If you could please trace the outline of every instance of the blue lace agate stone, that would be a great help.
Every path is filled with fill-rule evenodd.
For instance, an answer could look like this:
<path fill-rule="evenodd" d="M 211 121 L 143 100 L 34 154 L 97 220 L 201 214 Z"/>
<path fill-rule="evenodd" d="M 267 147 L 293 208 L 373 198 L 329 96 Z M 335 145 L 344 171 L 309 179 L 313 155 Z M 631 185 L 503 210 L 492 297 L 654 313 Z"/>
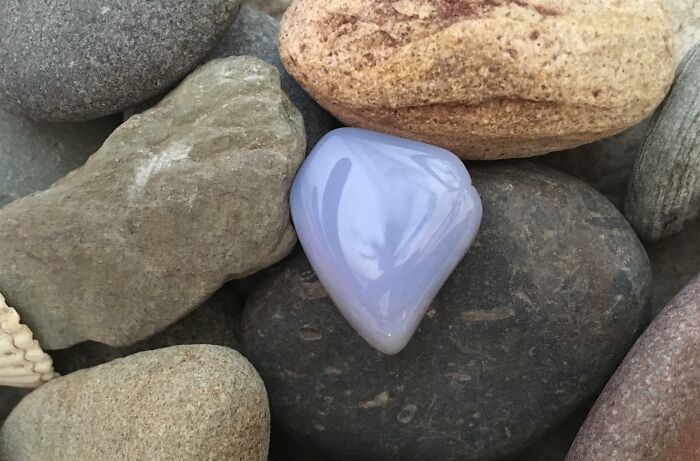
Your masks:
<path fill-rule="evenodd" d="M 463 163 L 454 154 L 435 146 L 361 129 L 341 128 L 328 133 L 315 147 L 298 172 L 291 191 L 291 214 L 302 246 L 319 279 L 345 318 L 368 343 L 383 353 L 394 354 L 402 350 L 413 335 L 432 300 L 471 245 L 479 228 L 482 214 L 481 200 Z"/>

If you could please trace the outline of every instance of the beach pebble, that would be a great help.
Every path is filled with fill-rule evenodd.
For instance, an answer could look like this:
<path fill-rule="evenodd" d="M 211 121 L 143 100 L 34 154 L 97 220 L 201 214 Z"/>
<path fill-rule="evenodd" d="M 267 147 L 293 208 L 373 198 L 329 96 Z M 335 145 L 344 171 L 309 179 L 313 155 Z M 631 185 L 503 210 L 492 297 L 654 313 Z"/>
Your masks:
<path fill-rule="evenodd" d="M 154 108 L 123 123 L 89 161 L 45 191 L 18 200 L 0 209 L 0 290 L 45 349 L 61 349 L 89 339 L 113 346 L 126 346 L 157 333 L 198 307 L 228 280 L 247 276 L 280 260 L 289 253 L 297 240 L 289 217 L 288 195 L 292 180 L 304 156 L 305 142 L 302 117 L 280 88 L 279 74 L 275 68 L 249 56 L 215 60 L 200 68 Z"/>

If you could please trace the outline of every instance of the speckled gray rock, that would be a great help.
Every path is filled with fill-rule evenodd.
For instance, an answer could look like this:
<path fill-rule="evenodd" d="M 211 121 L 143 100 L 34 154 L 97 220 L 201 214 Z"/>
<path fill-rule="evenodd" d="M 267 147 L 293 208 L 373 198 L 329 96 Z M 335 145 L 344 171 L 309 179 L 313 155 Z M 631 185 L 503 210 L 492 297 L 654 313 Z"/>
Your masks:
<path fill-rule="evenodd" d="M 80 121 L 118 112 L 167 89 L 190 71 L 214 46 L 233 20 L 242 0 L 117 0 L 106 3 L 75 0 L 7 0 L 0 3 L 0 107 L 7 111 L 35 119 L 54 121 Z"/>
<path fill-rule="evenodd" d="M 303 115 L 307 137 L 307 151 L 311 150 L 320 138 L 333 129 L 339 126 L 338 122 L 315 102 L 287 72 L 280 59 L 277 45 L 278 23 L 271 17 L 248 5 L 244 5 L 232 26 L 212 54 L 211 58 L 218 58 L 232 56 L 249 55 L 257 57 L 273 65 L 280 71 L 282 88 Z"/>
<path fill-rule="evenodd" d="M 274 17 L 277 19 L 280 19 L 286 10 L 291 4 L 293 0 L 248 0 L 249 3 L 253 5 L 257 8 Z"/>
<path fill-rule="evenodd" d="M 301 115 L 280 89 L 279 75 L 275 68 L 249 56 L 212 61 L 196 71 L 155 108 L 126 121 L 88 162 L 46 191 L 15 201 L 0 210 L 0 290 L 46 349 L 62 349 L 87 339 L 115 346 L 125 346 L 155 334 L 199 306 L 228 280 L 245 276 L 270 265 L 287 255 L 297 240 L 289 218 L 288 194 L 291 182 L 304 155 L 305 140 Z"/>
<path fill-rule="evenodd" d="M 556 424 L 602 387 L 646 322 L 651 273 L 646 253 L 626 220 L 604 197 L 583 183 L 549 169 L 526 163 L 471 167 L 472 177 L 484 203 L 484 219 L 476 242 L 443 287 L 407 348 L 396 356 L 383 356 L 365 343 L 339 314 L 301 252 L 271 269 L 254 289 L 243 312 L 242 341 L 246 354 L 265 380 L 275 421 L 294 438 L 323 449 L 332 460 L 465 460 L 490 460 L 519 451 Z"/>
<path fill-rule="evenodd" d="M 637 461 L 688 461 L 700 459 L 700 400 L 697 393 L 700 388 L 700 276 L 683 290 L 656 319 L 637 342 L 604 390 L 588 417 L 567 457 L 567 461 L 605 461 L 614 460 Z"/>
<path fill-rule="evenodd" d="M 110 117 L 89 122 L 70 124 L 59 124 L 31 121 L 5 113 L 0 112 L 0 207 L 31 193 L 45 189 L 71 171 L 83 165 L 89 156 L 97 150 L 121 121 L 118 117 Z"/>
<path fill-rule="evenodd" d="M 230 460 L 235 461 L 267 461 L 269 438 L 269 412 L 264 385 L 253 367 L 237 352 L 223 346 L 178 346 L 141 353 L 59 378 L 36 390 L 21 401 L 4 424 L 0 433 L 0 458 L 6 461 L 42 460 L 101 461 L 131 460 L 170 461 Z"/>
<path fill-rule="evenodd" d="M 531 160 L 551 167 L 571 175 L 585 182 L 606 196 L 618 209 L 622 209 L 633 166 L 640 149 L 649 124 L 649 119 L 615 136 L 570 150 L 549 154 Z"/>
<path fill-rule="evenodd" d="M 676 80 L 666 100 L 654 116 L 634 168 L 625 204 L 625 215 L 643 240 L 652 241 L 680 232 L 684 224 L 700 215 L 700 43 L 687 56 L 679 68 Z"/>
<path fill-rule="evenodd" d="M 238 332 L 240 316 L 242 312 L 241 299 L 226 286 L 216 293 L 199 308 L 163 331 L 147 339 L 123 348 L 115 348 L 103 344 L 88 341 L 66 349 L 51 352 L 55 371 L 64 376 L 78 370 L 95 366 L 140 352 L 178 345 L 197 344 L 207 344 L 223 346 L 236 350 L 240 349 L 236 336 Z"/>

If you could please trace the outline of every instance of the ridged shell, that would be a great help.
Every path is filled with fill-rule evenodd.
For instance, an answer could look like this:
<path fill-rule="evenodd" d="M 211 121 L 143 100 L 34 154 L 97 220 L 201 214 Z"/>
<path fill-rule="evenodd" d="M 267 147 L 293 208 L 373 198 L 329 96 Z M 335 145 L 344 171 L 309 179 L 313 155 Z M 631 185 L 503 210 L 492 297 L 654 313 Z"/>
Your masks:
<path fill-rule="evenodd" d="M 6 304 L 4 297 L 0 293 L 0 385 L 27 388 L 37 387 L 54 378 L 55 374 L 51 357 L 43 351 L 37 340 L 33 338 L 33 334 L 29 327 L 21 323 L 19 315 L 16 310 Z"/>

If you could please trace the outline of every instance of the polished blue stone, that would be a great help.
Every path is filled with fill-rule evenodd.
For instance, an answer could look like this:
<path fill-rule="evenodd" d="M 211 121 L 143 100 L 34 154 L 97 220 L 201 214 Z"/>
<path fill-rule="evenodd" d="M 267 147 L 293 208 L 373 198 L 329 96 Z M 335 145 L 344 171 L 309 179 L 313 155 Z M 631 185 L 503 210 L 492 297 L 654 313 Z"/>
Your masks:
<path fill-rule="evenodd" d="M 370 345 L 387 354 L 395 354 L 404 348 L 414 333 L 434 297 L 469 248 L 479 228 L 482 214 L 481 200 L 463 163 L 452 153 L 431 145 L 361 129 L 341 128 L 328 133 L 315 147 L 300 169 L 291 190 L 291 214 L 302 246 L 319 279 L 345 318 Z"/>

